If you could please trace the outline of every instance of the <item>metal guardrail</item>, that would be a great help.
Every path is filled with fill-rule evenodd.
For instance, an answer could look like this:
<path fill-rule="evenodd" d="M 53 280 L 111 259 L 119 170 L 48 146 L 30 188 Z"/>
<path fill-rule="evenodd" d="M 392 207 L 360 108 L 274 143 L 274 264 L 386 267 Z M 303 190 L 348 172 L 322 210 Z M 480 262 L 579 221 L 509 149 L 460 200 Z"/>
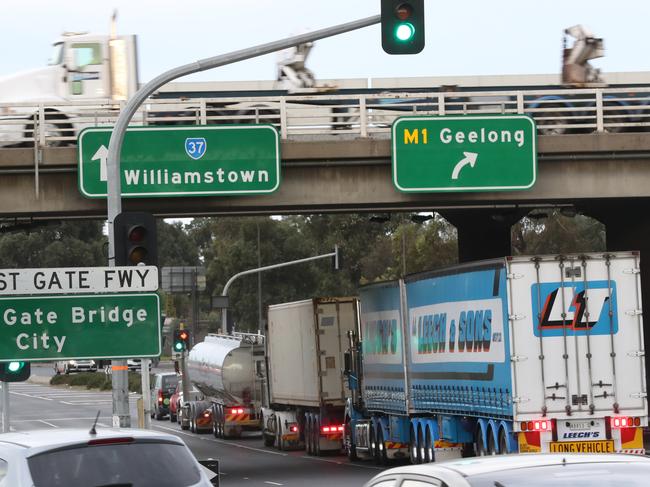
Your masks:
<path fill-rule="evenodd" d="M 456 115 L 527 114 L 536 120 L 539 135 L 556 135 L 572 133 L 647 131 L 650 126 L 650 88 L 600 88 L 586 89 L 450 92 L 393 92 L 353 95 L 317 95 L 257 97 L 169 99 L 152 99 L 143 105 L 132 121 L 133 125 L 153 126 L 269 123 L 277 127 L 283 139 L 307 135 L 333 135 L 348 134 L 354 137 L 373 137 L 389 133 L 392 122 L 400 116 L 417 115 Z M 0 146 L 51 146 L 74 145 L 79 132 L 87 127 L 115 125 L 120 109 L 119 103 L 99 102 L 0 104 Z"/>

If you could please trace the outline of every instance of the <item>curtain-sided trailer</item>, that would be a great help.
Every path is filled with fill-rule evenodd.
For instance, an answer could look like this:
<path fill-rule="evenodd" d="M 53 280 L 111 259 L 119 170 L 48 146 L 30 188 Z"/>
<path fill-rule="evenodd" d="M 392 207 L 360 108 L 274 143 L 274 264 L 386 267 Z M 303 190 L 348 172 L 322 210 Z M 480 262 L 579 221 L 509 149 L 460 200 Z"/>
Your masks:
<path fill-rule="evenodd" d="M 558 255 L 534 257 L 512 257 L 457 266 L 396 281 L 366 286 L 360 290 L 360 336 L 352 334 L 345 367 L 352 393 L 345 414 L 345 444 L 349 457 L 374 457 L 378 462 L 409 456 L 413 463 L 430 462 L 450 454 L 497 454 L 517 452 L 615 452 L 644 453 L 642 429 L 647 423 L 646 377 L 638 252 L 618 252 L 609 254 Z"/>

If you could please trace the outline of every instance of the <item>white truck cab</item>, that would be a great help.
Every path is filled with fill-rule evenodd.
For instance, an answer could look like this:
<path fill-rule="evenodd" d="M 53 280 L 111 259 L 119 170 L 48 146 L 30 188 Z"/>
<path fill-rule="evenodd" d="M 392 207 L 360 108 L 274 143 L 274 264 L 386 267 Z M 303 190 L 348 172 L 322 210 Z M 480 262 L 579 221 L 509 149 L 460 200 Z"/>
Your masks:
<path fill-rule="evenodd" d="M 137 91 L 138 84 L 136 50 L 136 37 L 132 35 L 121 36 L 81 33 L 65 33 L 53 45 L 53 51 L 47 66 L 6 76 L 0 78 L 0 146 L 5 141 L 15 142 L 17 130 L 27 138 L 32 138 L 34 121 L 40 121 L 44 131 L 51 133 L 56 130 L 61 137 L 74 135 L 83 127 L 78 127 L 63 114 L 61 105 L 65 104 L 66 115 L 70 115 L 70 103 L 80 102 L 79 109 L 88 103 L 112 103 L 126 100 Z"/>

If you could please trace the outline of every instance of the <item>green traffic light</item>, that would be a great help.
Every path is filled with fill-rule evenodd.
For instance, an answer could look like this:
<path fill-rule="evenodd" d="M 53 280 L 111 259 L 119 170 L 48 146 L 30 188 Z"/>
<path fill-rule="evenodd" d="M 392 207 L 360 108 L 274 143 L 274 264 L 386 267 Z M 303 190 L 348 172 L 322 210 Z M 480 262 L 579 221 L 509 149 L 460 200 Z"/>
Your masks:
<path fill-rule="evenodd" d="M 8 365 L 8 371 L 14 373 L 15 373 L 21 370 L 24 365 L 24 362 L 10 362 Z"/>
<path fill-rule="evenodd" d="M 401 23 L 396 26 L 395 32 L 395 36 L 399 41 L 404 42 L 408 42 L 413 38 L 415 34 L 415 30 L 414 26 L 410 23 Z"/>
<path fill-rule="evenodd" d="M 177 342 L 176 344 L 175 342 L 175 346 L 174 344 L 176 350 L 180 350 L 179 351 L 183 349 L 183 343 L 181 342 Z"/>

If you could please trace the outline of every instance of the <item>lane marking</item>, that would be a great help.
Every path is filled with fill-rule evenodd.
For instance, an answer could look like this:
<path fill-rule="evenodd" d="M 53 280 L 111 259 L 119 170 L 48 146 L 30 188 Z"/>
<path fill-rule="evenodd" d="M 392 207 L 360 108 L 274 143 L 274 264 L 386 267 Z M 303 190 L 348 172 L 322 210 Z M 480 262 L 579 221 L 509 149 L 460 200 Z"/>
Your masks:
<path fill-rule="evenodd" d="M 17 392 L 10 390 L 10 394 L 38 399 L 49 401 L 51 401 L 54 399 L 44 398 L 46 397 L 34 396 L 34 395 Z"/>
<path fill-rule="evenodd" d="M 192 433 L 188 433 L 172 428 L 156 425 L 151 425 L 153 427 L 173 432 L 175 434 L 180 434 L 191 437 L 195 439 L 201 439 L 205 441 L 210 441 L 228 446 L 232 446 L 262 453 L 280 456 L 290 456 L 286 453 L 276 452 L 248 446 L 228 441 L 221 440 L 214 438 L 199 437 Z"/>
<path fill-rule="evenodd" d="M 59 427 L 55 425 L 44 420 L 36 420 L 54 428 L 58 428 Z"/>
<path fill-rule="evenodd" d="M 327 463 L 331 463 L 344 466 L 350 466 L 368 469 L 380 470 L 384 470 L 383 468 L 379 467 L 353 463 L 349 462 L 342 462 L 334 460 L 329 460 L 325 458 L 319 457 L 309 456 L 305 455 L 300 457 L 307 460 L 318 461 Z"/>
<path fill-rule="evenodd" d="M 275 485 L 277 486 L 281 486 L 285 484 L 269 481 L 264 481 L 265 484 Z"/>

